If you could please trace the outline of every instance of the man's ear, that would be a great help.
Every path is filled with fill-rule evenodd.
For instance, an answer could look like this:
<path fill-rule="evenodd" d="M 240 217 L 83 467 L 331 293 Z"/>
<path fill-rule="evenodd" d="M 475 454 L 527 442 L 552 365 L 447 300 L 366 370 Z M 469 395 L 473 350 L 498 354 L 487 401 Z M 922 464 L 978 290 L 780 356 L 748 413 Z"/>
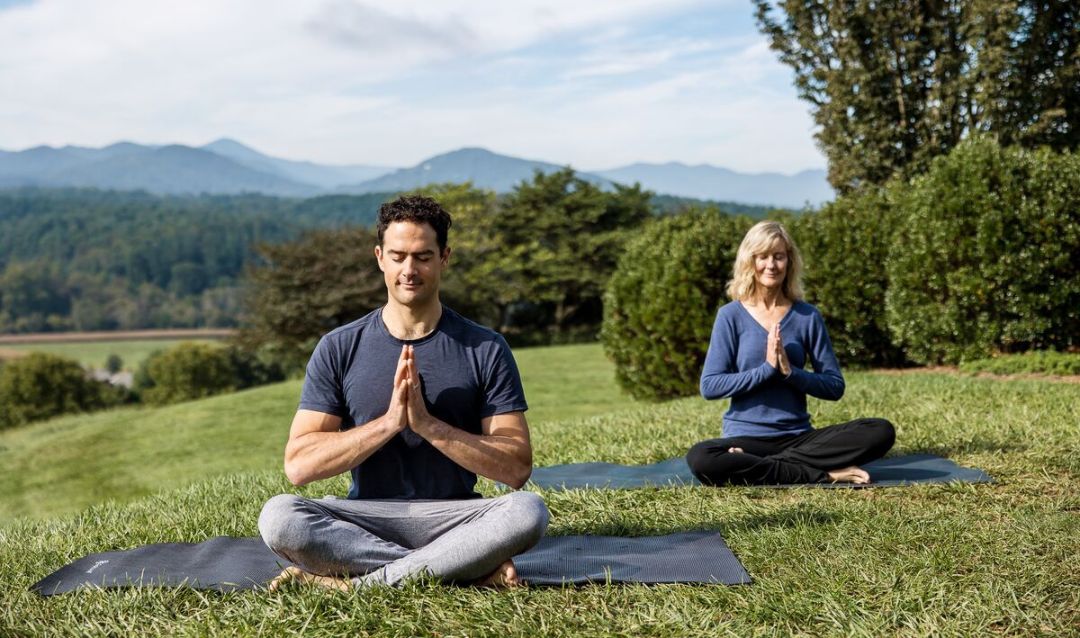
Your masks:
<path fill-rule="evenodd" d="M 451 252 L 450 246 L 446 246 L 442 251 L 440 258 L 441 263 L 444 267 L 448 265 Z"/>
<path fill-rule="evenodd" d="M 385 272 L 382 261 L 382 250 L 380 245 L 374 245 L 374 254 L 376 258 L 378 267 L 381 271 Z"/>

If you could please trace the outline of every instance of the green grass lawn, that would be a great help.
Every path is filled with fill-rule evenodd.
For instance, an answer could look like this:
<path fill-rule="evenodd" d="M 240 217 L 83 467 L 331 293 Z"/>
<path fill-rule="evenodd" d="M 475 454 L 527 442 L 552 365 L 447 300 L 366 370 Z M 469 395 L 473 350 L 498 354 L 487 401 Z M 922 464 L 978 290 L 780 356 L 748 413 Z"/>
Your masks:
<path fill-rule="evenodd" d="M 135 371 L 139 364 L 154 351 L 166 349 L 184 341 L 191 341 L 217 343 L 217 341 L 198 339 L 156 339 L 154 340 L 126 340 L 87 342 L 20 344 L 4 344 L 3 349 L 30 352 L 45 352 L 73 359 L 86 367 L 103 368 L 110 354 L 116 354 L 122 358 L 124 370 Z"/>
<path fill-rule="evenodd" d="M 86 554 L 166 541 L 198 542 L 214 535 L 254 535 L 261 502 L 282 490 L 318 495 L 346 488 L 343 477 L 298 490 L 289 486 L 277 467 L 299 384 L 293 382 L 156 410 L 134 409 L 51 421 L 0 434 L 0 474 L 6 478 L 1 502 L 8 523 L 0 527 L 0 559 L 6 570 L 0 594 L 0 635 L 110 634 L 117 635 L 644 635 L 912 635 L 1077 635 L 1080 622 L 1080 432 L 1076 417 L 1080 385 L 1037 380 L 1000 380 L 927 373 L 896 375 L 867 372 L 848 374 L 848 393 L 840 403 L 810 402 L 818 425 L 863 416 L 887 416 L 898 425 L 898 453 L 929 451 L 987 470 L 998 480 L 994 485 L 935 485 L 863 491 L 681 488 L 611 491 L 541 492 L 553 513 L 549 534 L 659 534 L 688 529 L 718 529 L 755 579 L 751 586 L 599 586 L 491 592 L 420 583 L 348 596 L 294 588 L 272 596 L 261 592 L 222 594 L 184 589 L 88 592 L 41 600 L 26 588 L 55 568 Z M 558 405 L 544 419 L 531 414 L 537 465 L 595 459 L 639 464 L 682 453 L 694 441 L 717 434 L 725 402 L 709 403 L 694 398 L 654 405 L 633 404 L 601 390 L 603 381 L 584 382 L 574 374 L 595 375 L 606 365 L 596 346 L 519 352 L 529 400 L 539 410 L 541 397 Z M 573 405 L 584 385 L 596 392 L 580 402 L 581 416 Z M 86 507 L 104 497 L 116 501 Z"/>
<path fill-rule="evenodd" d="M 77 511 L 108 499 L 123 501 L 223 474 L 280 468 L 289 425 L 298 401 L 301 381 L 288 382 L 161 408 L 135 407 L 81 415 L 72 415 L 0 432 L 0 476 L 9 477 L 0 495 L 0 523 L 19 517 L 38 518 Z M 534 429 L 554 420 L 616 413 L 634 405 L 614 385 L 611 366 L 597 345 L 577 345 L 548 348 L 523 349 L 516 352 L 530 406 L 527 416 Z"/>

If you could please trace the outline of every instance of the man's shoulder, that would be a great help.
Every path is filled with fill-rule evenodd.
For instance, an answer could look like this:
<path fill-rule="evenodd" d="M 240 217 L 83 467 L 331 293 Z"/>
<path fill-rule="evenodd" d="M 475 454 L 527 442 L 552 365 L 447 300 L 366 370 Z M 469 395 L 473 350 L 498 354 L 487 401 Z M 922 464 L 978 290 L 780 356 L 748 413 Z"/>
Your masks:
<path fill-rule="evenodd" d="M 372 328 L 378 320 L 382 308 L 378 308 L 351 322 L 338 327 L 323 335 L 321 340 L 327 344 L 337 344 L 351 341 L 365 331 Z"/>
<path fill-rule="evenodd" d="M 444 315 L 443 331 L 450 337 L 472 348 L 481 348 L 487 346 L 504 347 L 506 342 L 501 334 L 489 327 L 480 324 L 464 316 L 445 305 L 443 309 Z"/>

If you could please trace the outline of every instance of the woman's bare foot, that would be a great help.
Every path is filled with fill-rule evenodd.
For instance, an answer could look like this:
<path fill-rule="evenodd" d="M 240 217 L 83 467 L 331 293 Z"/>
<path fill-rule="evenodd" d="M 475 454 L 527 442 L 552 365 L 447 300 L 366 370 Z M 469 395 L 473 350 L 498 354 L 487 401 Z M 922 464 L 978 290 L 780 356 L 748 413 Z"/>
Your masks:
<path fill-rule="evenodd" d="M 502 588 L 512 588 L 522 586 L 522 582 L 518 576 L 515 565 L 511 560 L 507 560 L 489 575 L 476 584 L 481 587 Z"/>
<path fill-rule="evenodd" d="M 737 447 L 732 447 L 728 449 L 728 453 L 743 453 L 744 449 Z"/>
<path fill-rule="evenodd" d="M 856 484 L 865 484 L 870 483 L 870 476 L 866 471 L 856 466 L 850 466 L 845 468 L 829 471 L 828 474 L 832 482 L 844 482 Z"/>
<path fill-rule="evenodd" d="M 345 578 L 315 575 L 304 571 L 294 565 L 283 570 L 281 574 L 272 580 L 268 588 L 272 592 L 291 582 L 303 584 L 312 584 L 336 591 L 350 591 L 352 587 L 351 581 Z"/>

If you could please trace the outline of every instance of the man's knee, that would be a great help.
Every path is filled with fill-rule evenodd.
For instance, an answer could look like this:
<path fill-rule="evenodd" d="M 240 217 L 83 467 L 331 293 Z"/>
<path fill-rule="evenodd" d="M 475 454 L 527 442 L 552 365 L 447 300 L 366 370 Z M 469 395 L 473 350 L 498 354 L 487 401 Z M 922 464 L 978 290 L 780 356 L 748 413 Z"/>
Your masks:
<path fill-rule="evenodd" d="M 306 541 L 306 536 L 310 527 L 301 523 L 299 517 L 305 505 L 306 499 L 290 494 L 280 494 L 269 499 L 262 509 L 258 522 L 258 527 L 262 538 L 268 547 L 277 552 L 288 552 L 304 545 Z"/>
<path fill-rule="evenodd" d="M 504 496 L 507 518 L 513 525 L 517 533 L 521 535 L 523 541 L 528 542 L 530 546 L 538 542 L 546 530 L 550 517 L 549 511 L 541 497 L 535 493 L 526 491 L 516 491 Z"/>

